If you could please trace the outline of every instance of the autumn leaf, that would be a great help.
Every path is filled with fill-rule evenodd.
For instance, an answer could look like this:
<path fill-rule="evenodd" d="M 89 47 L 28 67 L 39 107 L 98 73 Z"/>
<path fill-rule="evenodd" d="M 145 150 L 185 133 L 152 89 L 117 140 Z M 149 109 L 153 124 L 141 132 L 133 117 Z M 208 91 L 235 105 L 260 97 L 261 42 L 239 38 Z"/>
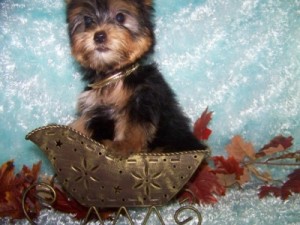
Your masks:
<path fill-rule="evenodd" d="M 55 186 L 56 197 L 56 201 L 53 203 L 52 207 L 57 210 L 61 212 L 74 214 L 77 219 L 83 219 L 86 215 L 88 211 L 88 208 L 81 205 L 79 203 L 72 199 L 68 197 L 68 196 L 62 189 L 57 186 Z"/>
<path fill-rule="evenodd" d="M 10 190 L 11 186 L 9 186 L 13 183 L 14 177 L 14 166 L 13 161 L 8 161 L 1 166 L 0 171 L 0 200 L 3 200 L 5 197 L 5 192 L 9 190 Z"/>
<path fill-rule="evenodd" d="M 230 157 L 227 159 L 226 159 L 222 156 L 215 156 L 211 158 L 213 159 L 216 169 L 213 171 L 216 173 L 231 174 L 235 174 L 238 179 L 241 175 L 243 175 L 243 168 L 241 168 L 239 164 L 235 159 L 234 157 Z"/>
<path fill-rule="evenodd" d="M 241 185 L 249 181 L 249 177 L 247 171 L 242 167 L 240 165 L 234 157 L 230 157 L 226 159 L 222 156 L 214 156 L 216 157 L 212 157 L 216 169 L 213 170 L 217 177 L 218 177 L 219 181 L 223 186 L 228 187 L 233 185 L 234 184 L 238 183 Z"/>
<path fill-rule="evenodd" d="M 208 112 L 208 108 L 206 108 L 206 109 L 202 114 L 200 118 L 195 122 L 194 127 L 194 132 L 193 132 L 197 139 L 202 140 L 208 140 L 209 136 L 211 135 L 212 131 L 207 127 L 212 118 L 212 113 L 214 112 Z"/>
<path fill-rule="evenodd" d="M 263 186 L 260 188 L 259 197 L 262 198 L 263 198 L 272 194 L 277 197 L 279 197 L 283 200 L 285 200 L 293 193 L 300 193 L 300 169 L 298 169 L 294 171 L 287 177 L 289 178 L 281 187 L 267 186 Z"/>
<path fill-rule="evenodd" d="M 258 195 L 259 195 L 259 198 L 263 198 L 269 196 L 271 194 L 272 194 L 276 197 L 281 197 L 281 189 L 280 187 L 268 186 L 261 186 L 260 189 L 260 191 Z"/>
<path fill-rule="evenodd" d="M 243 138 L 241 136 L 237 135 L 233 137 L 230 144 L 226 146 L 226 150 L 229 156 L 234 158 L 239 162 L 241 162 L 247 157 L 253 160 L 255 159 L 255 151 L 253 145 L 250 143 L 245 142 Z"/>
<path fill-rule="evenodd" d="M 289 179 L 283 184 L 282 189 L 282 199 L 286 199 L 293 193 L 300 193 L 300 169 L 297 169 L 289 175 L 288 176 Z"/>
<path fill-rule="evenodd" d="M 32 184 L 37 180 L 41 165 L 41 162 L 33 165 L 32 170 L 24 165 L 22 169 L 19 173 L 15 175 L 14 166 L 13 161 L 8 161 L 1 166 L 0 171 L 0 217 L 9 217 L 15 219 L 20 219 L 24 218 L 24 215 L 22 207 L 22 202 L 23 192 Z M 28 209 L 34 208 L 40 210 L 36 200 L 30 192 L 26 201 L 26 206 Z"/>
<path fill-rule="evenodd" d="M 270 147 L 259 152 L 255 154 L 256 158 L 257 158 L 266 157 L 264 156 L 272 155 L 276 153 L 281 152 L 285 150 L 283 146 L 281 145 L 276 146 L 278 147 Z"/>
<path fill-rule="evenodd" d="M 289 136 L 290 137 L 285 137 L 281 135 L 279 135 L 272 139 L 269 144 L 265 145 L 258 153 L 255 154 L 256 158 L 259 158 L 270 155 L 287 150 L 289 148 L 293 145 L 292 140 L 293 142 L 293 137 Z"/>
<path fill-rule="evenodd" d="M 285 137 L 281 135 L 277 136 L 270 141 L 270 143 L 269 143 L 263 147 L 260 151 L 267 149 L 271 147 L 276 147 L 280 145 L 283 146 L 284 149 L 287 149 L 293 145 L 293 138 L 292 136 L 286 137 Z"/>
<path fill-rule="evenodd" d="M 208 165 L 205 164 L 201 166 L 200 167 L 196 173 L 195 177 L 186 185 L 185 189 L 190 190 L 188 191 L 192 192 L 198 203 L 211 204 L 217 203 L 218 199 L 217 201 L 216 195 L 217 196 L 225 195 L 226 190 L 225 187 L 220 184 L 218 180 L 218 177 L 216 176 Z M 183 192 L 179 197 L 180 200 L 185 199 L 189 196 L 187 192 Z"/>
<path fill-rule="evenodd" d="M 41 162 L 33 165 L 31 169 L 24 165 L 22 169 L 18 174 L 15 174 L 13 161 L 9 161 L 1 166 L 0 171 L 0 217 L 9 217 L 13 219 L 21 219 L 25 218 L 22 206 L 22 202 L 23 194 L 26 189 L 33 184 L 37 182 L 41 166 Z M 54 185 L 54 189 L 56 193 L 56 200 L 52 206 L 56 210 L 66 213 L 70 213 L 75 214 L 76 219 L 84 219 L 88 211 L 88 208 L 81 205 L 74 200 L 70 198 L 68 194 L 63 191 L 58 185 Z M 33 218 L 37 216 L 42 207 L 39 201 L 36 196 L 40 195 L 39 196 L 45 199 L 47 194 L 43 192 L 43 189 L 38 187 L 28 192 L 25 203 L 25 209 L 29 214 L 30 217 Z M 108 219 L 113 212 L 112 210 L 103 210 L 99 212 L 103 219 Z M 46 183 L 50 183 L 49 178 Z M 38 193 L 41 192 L 44 196 Z"/>

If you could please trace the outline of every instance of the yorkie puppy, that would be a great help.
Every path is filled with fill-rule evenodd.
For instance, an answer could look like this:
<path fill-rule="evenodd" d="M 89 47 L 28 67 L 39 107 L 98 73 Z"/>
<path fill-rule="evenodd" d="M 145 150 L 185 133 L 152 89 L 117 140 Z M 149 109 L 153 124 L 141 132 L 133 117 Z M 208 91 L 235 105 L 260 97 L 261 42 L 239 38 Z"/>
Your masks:
<path fill-rule="evenodd" d="M 67 8 L 67 18 L 72 54 L 82 67 L 83 73 L 83 78 L 88 84 L 80 96 L 78 102 L 78 119 L 70 125 L 82 133 L 104 144 L 115 155 L 122 157 L 127 157 L 132 153 L 160 151 L 161 152 L 169 152 L 187 150 L 203 150 L 207 147 L 197 140 L 192 134 L 189 120 L 183 113 L 176 100 L 173 92 L 157 68 L 156 64 L 146 62 L 153 50 L 155 40 L 153 30 L 154 26 L 151 21 L 153 12 L 152 0 L 69 0 Z"/>

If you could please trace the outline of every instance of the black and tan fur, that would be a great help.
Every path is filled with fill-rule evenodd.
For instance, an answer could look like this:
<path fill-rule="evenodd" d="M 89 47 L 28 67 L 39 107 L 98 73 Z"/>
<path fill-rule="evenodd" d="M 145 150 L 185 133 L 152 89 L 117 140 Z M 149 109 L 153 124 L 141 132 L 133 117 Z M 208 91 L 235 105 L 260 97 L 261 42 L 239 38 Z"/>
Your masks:
<path fill-rule="evenodd" d="M 139 67 L 126 77 L 101 88 L 92 88 L 87 86 L 80 96 L 78 102 L 78 118 L 70 125 L 86 135 L 106 145 L 116 155 L 126 157 L 131 153 L 136 153 L 144 151 L 148 152 L 160 150 L 166 152 L 188 150 L 199 150 L 206 149 L 206 146 L 199 142 L 192 134 L 189 121 L 180 108 L 172 91 L 157 68 L 156 63 L 149 63 L 148 59 L 153 50 L 155 42 L 152 20 L 152 0 L 70 0 L 67 9 L 67 16 L 72 54 L 82 67 L 83 79 L 89 84 L 93 84 L 110 77 L 116 73 L 124 71 L 138 63 Z"/>

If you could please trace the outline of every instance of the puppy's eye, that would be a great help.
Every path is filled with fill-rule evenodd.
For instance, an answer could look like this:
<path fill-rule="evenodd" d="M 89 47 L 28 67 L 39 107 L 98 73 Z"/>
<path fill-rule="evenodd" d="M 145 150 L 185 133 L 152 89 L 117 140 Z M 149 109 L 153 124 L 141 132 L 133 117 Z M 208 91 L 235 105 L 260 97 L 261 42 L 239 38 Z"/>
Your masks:
<path fill-rule="evenodd" d="M 85 16 L 84 15 L 84 20 L 85 26 L 86 28 L 90 27 L 93 23 L 93 19 L 91 17 Z"/>
<path fill-rule="evenodd" d="M 125 22 L 126 16 L 122 13 L 120 12 L 116 14 L 115 18 L 118 23 L 123 24 Z"/>

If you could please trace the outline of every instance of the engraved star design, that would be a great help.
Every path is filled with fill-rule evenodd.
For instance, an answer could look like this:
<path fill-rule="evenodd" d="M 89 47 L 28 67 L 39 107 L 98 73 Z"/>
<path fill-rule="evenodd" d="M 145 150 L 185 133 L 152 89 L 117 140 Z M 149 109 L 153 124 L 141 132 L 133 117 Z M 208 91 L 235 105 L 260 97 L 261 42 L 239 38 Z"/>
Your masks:
<path fill-rule="evenodd" d="M 99 182 L 99 181 L 96 177 L 92 175 L 99 167 L 99 165 L 93 166 L 90 165 L 86 159 L 87 158 L 83 158 L 81 162 L 80 166 L 73 166 L 71 167 L 72 169 L 76 174 L 74 180 L 78 185 L 82 185 L 83 184 L 86 190 L 87 189 L 88 191 L 91 182 Z"/>
<path fill-rule="evenodd" d="M 140 173 L 132 172 L 131 174 L 137 181 L 133 188 L 136 189 L 144 189 L 144 193 L 148 196 L 150 195 L 150 189 L 152 188 L 157 189 L 161 189 L 161 188 L 160 184 L 155 181 L 155 180 L 161 176 L 161 171 L 150 175 L 148 165 L 146 164 L 144 169 L 142 173 Z"/>
<path fill-rule="evenodd" d="M 60 141 L 62 140 L 58 140 L 56 141 L 56 145 L 58 148 L 62 148 L 60 147 L 64 144 Z"/>

